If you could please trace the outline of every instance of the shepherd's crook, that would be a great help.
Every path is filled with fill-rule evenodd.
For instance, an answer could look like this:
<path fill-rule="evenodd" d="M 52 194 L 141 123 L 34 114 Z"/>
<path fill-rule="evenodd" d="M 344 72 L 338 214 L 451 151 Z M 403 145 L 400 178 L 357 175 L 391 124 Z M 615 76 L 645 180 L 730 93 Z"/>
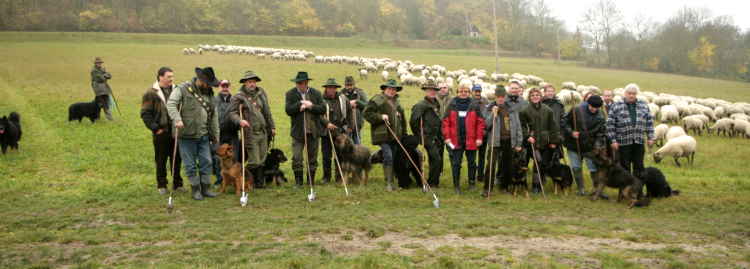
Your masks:
<path fill-rule="evenodd" d="M 536 140 L 535 139 L 534 143 L 531 143 L 531 151 L 534 162 L 535 169 L 537 172 L 539 184 L 543 197 L 547 198 L 546 197 L 546 195 L 544 191 L 544 186 L 542 182 L 541 169 L 539 165 L 539 163 L 536 156 L 535 144 Z M 533 132 L 530 131 L 530 127 L 527 123 L 527 130 L 528 128 L 532 137 L 533 137 Z"/>
<path fill-rule="evenodd" d="M 492 120 L 492 125 L 490 137 L 490 150 L 489 154 L 490 158 L 489 165 L 489 169 L 486 169 L 485 180 L 489 181 L 488 182 L 487 199 L 489 199 L 491 191 L 492 190 L 495 177 L 494 166 L 494 154 L 495 132 L 497 111 L 493 111 Z"/>
<path fill-rule="evenodd" d="M 302 111 L 303 115 L 303 125 L 304 147 L 304 162 L 306 169 L 308 181 L 310 188 L 310 193 L 307 197 L 309 202 L 313 202 L 316 198 L 313 186 L 313 179 L 310 174 L 309 155 L 308 157 L 309 152 L 307 138 L 307 122 L 306 120 L 307 116 L 306 109 Z M 304 95 L 303 98 L 304 101 Z"/>
<path fill-rule="evenodd" d="M 247 194 L 245 191 L 245 152 L 244 131 L 244 127 L 241 126 L 240 130 L 241 144 L 241 166 L 242 176 L 241 183 L 242 195 L 240 199 L 241 206 L 244 207 L 247 205 L 248 199 Z M 240 121 L 243 121 L 242 104 L 240 104 L 239 109 Z"/>
<path fill-rule="evenodd" d="M 343 184 L 344 186 L 346 196 L 349 196 L 350 194 L 348 190 L 346 177 L 342 170 L 340 162 L 337 156 L 337 154 L 335 146 L 333 139 L 332 133 L 330 129 L 328 129 L 328 134 L 330 141 L 331 148 L 333 152 L 333 157 L 340 175 L 341 175 Z M 329 113 L 330 109 L 328 109 L 328 105 L 327 104 L 326 117 L 329 121 L 330 123 L 330 117 Z"/>
<path fill-rule="evenodd" d="M 177 142 L 178 137 L 179 129 L 175 127 L 175 133 L 174 142 L 173 153 L 171 161 L 171 169 L 170 173 L 172 174 L 173 180 L 174 180 L 175 161 L 176 157 L 178 141 Z M 173 198 L 174 186 L 171 190 L 170 189 L 167 207 L 167 211 L 168 213 L 172 213 L 174 206 L 173 202 Z M 173 184 L 174 185 L 174 181 Z"/>
<path fill-rule="evenodd" d="M 431 192 L 433 196 L 434 200 L 433 201 L 433 205 L 435 208 L 439 208 L 439 200 L 436 194 L 426 182 L 422 172 L 403 145 L 398 137 L 392 129 L 388 120 L 385 120 L 385 124 L 390 133 L 402 149 L 413 166 L 417 171 L 420 175 L 422 181 L 423 187 L 427 188 L 427 190 Z"/>

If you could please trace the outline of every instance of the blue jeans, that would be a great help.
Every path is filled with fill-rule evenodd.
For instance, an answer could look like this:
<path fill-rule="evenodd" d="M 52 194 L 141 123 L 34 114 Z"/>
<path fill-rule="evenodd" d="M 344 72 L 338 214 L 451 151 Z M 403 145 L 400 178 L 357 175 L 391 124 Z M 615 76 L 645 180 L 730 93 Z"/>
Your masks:
<path fill-rule="evenodd" d="M 468 180 L 471 185 L 475 184 L 476 167 L 476 161 L 475 161 L 477 150 L 454 149 L 456 150 L 452 150 L 451 157 L 452 174 L 454 182 L 454 184 L 458 184 L 460 181 L 460 172 L 464 154 L 466 155 L 468 166 Z"/>
<path fill-rule="evenodd" d="M 393 166 L 393 152 L 391 146 L 392 145 L 388 143 L 384 143 L 379 145 L 381 148 L 382 153 L 383 157 L 383 165 L 386 166 Z"/>
<path fill-rule="evenodd" d="M 349 135 L 351 139 L 352 139 L 354 144 L 357 145 L 361 144 L 361 134 L 359 131 L 355 130 L 353 130 Z"/>
<path fill-rule="evenodd" d="M 191 185 L 195 186 L 201 183 L 206 184 L 210 184 L 210 175 L 212 172 L 212 163 L 211 154 L 208 136 L 204 136 L 198 139 L 188 139 L 180 138 L 178 141 L 181 155 L 185 172 L 190 181 Z M 199 173 L 200 177 L 197 176 Z"/>
<path fill-rule="evenodd" d="M 581 170 L 582 168 L 582 164 L 580 156 L 574 151 L 571 150 L 567 151 L 570 162 L 571 167 L 575 170 Z M 584 157 L 584 161 L 585 161 L 588 168 L 589 172 L 593 172 L 592 173 L 597 171 L 597 167 L 596 166 L 590 158 L 586 157 Z"/>

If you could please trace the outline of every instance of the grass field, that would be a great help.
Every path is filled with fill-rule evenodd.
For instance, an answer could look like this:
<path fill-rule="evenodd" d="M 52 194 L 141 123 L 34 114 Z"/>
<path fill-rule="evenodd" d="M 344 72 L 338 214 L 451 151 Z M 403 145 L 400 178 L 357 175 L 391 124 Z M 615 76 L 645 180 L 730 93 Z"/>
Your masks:
<path fill-rule="evenodd" d="M 429 197 L 414 189 L 385 193 L 380 166 L 374 167 L 369 187 L 352 187 L 352 197 L 345 197 L 341 186 L 318 186 L 318 201 L 307 203 L 307 190 L 285 186 L 253 191 L 248 207 L 240 208 L 237 197 L 229 194 L 207 201 L 193 202 L 186 193 L 177 195 L 175 213 L 165 214 L 166 198 L 156 193 L 151 139 L 139 116 L 141 94 L 152 84 L 159 66 L 173 66 L 179 81 L 189 80 L 195 66 L 213 66 L 220 78 L 236 82 L 245 70 L 255 70 L 263 79 L 262 85 L 269 93 L 279 133 L 277 146 L 290 153 L 289 118 L 283 113 L 283 93 L 293 85 L 289 80 L 300 70 L 309 71 L 317 87 L 330 76 L 342 81 L 345 75 L 355 74 L 356 66 L 283 62 L 228 55 L 183 56 L 180 48 L 202 44 L 229 44 L 308 49 L 320 55 L 350 55 L 388 57 L 428 64 L 441 64 L 451 69 L 494 68 L 494 59 L 472 51 L 400 49 L 364 40 L 323 38 L 77 33 L 4 33 L 0 33 L 0 116 L 12 111 L 21 112 L 24 134 L 20 150 L 0 157 L 0 267 L 134 267 L 369 268 L 395 268 L 410 267 L 443 268 L 505 267 L 522 268 L 749 268 L 750 262 L 750 184 L 746 158 L 750 152 L 750 140 L 710 136 L 698 137 L 699 149 L 694 167 L 677 168 L 669 161 L 657 165 L 683 194 L 675 198 L 654 201 L 647 209 L 630 209 L 610 201 L 592 201 L 576 196 L 518 198 L 496 194 L 489 200 L 479 198 L 478 191 L 457 196 L 447 187 L 438 190 L 442 208 L 432 208 Z M 569 80 L 611 89 L 635 81 L 645 90 L 750 102 L 750 84 L 664 74 L 582 68 L 572 63 L 554 64 L 551 60 L 510 58 L 500 60 L 504 72 L 532 73 L 556 84 Z M 89 84 L 89 73 L 94 56 L 103 56 L 122 112 L 113 122 L 66 123 L 68 104 L 94 99 Z M 415 87 L 403 90 L 401 104 L 408 110 L 423 94 Z M 376 94 L 379 77 L 358 83 L 371 95 Z M 442 182 L 450 182 L 448 165 Z M 281 168 L 291 177 L 289 162 Z M 369 143 L 369 125 L 365 132 L 365 142 Z"/>

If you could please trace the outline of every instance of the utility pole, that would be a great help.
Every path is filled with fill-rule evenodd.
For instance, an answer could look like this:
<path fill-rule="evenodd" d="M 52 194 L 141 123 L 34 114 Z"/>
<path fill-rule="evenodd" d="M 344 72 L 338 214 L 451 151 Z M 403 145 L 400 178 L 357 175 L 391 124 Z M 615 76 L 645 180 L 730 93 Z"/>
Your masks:
<path fill-rule="evenodd" d="M 493 21 L 494 41 L 495 66 L 495 73 L 499 73 L 500 66 L 499 66 L 498 45 L 497 23 L 496 6 L 496 0 L 489 0 L 492 1 Z"/>
<path fill-rule="evenodd" d="M 557 55 L 556 62 L 560 62 L 561 60 L 561 53 L 560 40 L 559 33 L 560 29 L 559 28 L 559 24 L 556 28 L 556 35 L 557 51 Z"/>

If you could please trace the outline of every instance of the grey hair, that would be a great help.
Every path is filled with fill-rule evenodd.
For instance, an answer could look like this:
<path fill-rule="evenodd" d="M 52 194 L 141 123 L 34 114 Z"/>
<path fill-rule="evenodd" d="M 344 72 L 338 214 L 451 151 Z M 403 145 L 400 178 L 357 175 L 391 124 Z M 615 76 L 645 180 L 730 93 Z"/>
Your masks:
<path fill-rule="evenodd" d="M 632 92 L 636 94 L 638 94 L 640 91 L 640 89 L 638 85 L 634 83 L 629 83 L 625 88 L 624 92 Z"/>

